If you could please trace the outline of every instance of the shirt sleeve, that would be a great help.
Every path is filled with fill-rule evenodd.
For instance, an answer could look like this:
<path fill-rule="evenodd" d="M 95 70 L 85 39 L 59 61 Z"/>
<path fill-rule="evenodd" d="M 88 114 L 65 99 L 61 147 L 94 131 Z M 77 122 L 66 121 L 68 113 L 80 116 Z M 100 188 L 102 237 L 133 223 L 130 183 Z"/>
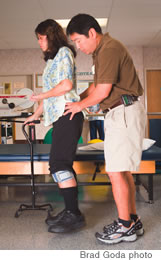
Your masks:
<path fill-rule="evenodd" d="M 119 79 L 120 63 L 120 56 L 117 50 L 113 48 L 108 48 L 99 53 L 96 67 L 97 79 L 97 85 L 98 83 L 102 84 L 105 83 L 109 84 L 113 84 L 117 83 Z"/>

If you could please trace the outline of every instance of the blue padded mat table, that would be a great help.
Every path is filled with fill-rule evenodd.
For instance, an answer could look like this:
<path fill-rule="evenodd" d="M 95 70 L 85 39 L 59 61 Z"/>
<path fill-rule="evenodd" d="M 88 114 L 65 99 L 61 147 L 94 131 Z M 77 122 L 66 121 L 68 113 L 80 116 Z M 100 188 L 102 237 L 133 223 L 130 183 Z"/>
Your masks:
<path fill-rule="evenodd" d="M 30 174 L 30 148 L 29 144 L 9 144 L 5 145 L 1 144 L 0 147 L 0 175 L 13 175 L 15 176 L 20 174 L 24 175 L 23 170 Z M 147 191 L 148 191 L 149 201 L 153 201 L 153 176 L 155 172 L 154 166 L 156 161 L 161 161 L 161 148 L 154 145 L 142 153 L 142 162 L 151 162 L 153 165 L 153 170 L 151 173 L 149 167 L 146 167 L 146 171 L 141 173 L 147 174 L 148 178 L 148 187 L 146 187 Z M 95 175 L 99 172 L 100 166 L 104 164 L 104 152 L 101 150 L 81 150 L 77 149 L 76 157 L 75 162 L 76 164 L 78 161 L 77 167 L 80 161 L 85 168 L 87 162 L 93 163 L 95 169 L 94 172 Z M 34 163 L 34 167 L 39 170 L 40 174 L 47 174 L 46 172 L 48 168 L 48 163 L 51 144 L 34 144 L 34 157 L 33 155 Z M 138 173 L 137 180 L 137 184 L 141 184 L 139 177 L 141 176 Z M 40 162 L 43 167 L 42 173 L 40 171 Z M 96 181 L 92 183 L 95 185 L 97 185 Z M 0 185 L 4 185 L 1 182 Z M 103 182 L 102 185 L 105 185 Z M 87 171 L 88 174 L 88 168 Z M 92 179 L 95 180 L 95 178 Z M 100 183 L 98 185 L 102 184 Z M 82 172 L 77 172 L 80 173 Z"/>
<path fill-rule="evenodd" d="M 6 161 L 29 161 L 30 159 L 30 148 L 28 144 L 0 144 L 0 160 L 1 162 Z M 104 161 L 104 151 L 100 150 L 80 150 L 78 149 L 77 151 L 75 160 L 78 161 L 88 161 L 88 160 L 92 161 L 96 161 L 96 160 L 100 161 Z M 50 148 L 51 144 L 34 144 L 34 160 L 41 161 L 48 161 L 49 159 Z M 142 156 L 142 160 L 148 161 L 149 160 L 160 161 L 161 159 L 161 148 L 158 147 L 154 145 L 147 150 L 143 151 Z"/>
<path fill-rule="evenodd" d="M 30 148 L 28 144 L 9 144 L 5 145 L 1 144 L 0 147 L 0 162 L 7 161 L 30 161 Z M 93 161 L 97 160 L 100 161 L 104 161 L 104 152 L 99 150 L 89 151 L 83 150 L 77 150 L 77 152 L 75 160 L 78 161 Z M 49 159 L 50 147 L 52 146 L 49 144 L 34 144 L 34 160 L 37 161 L 48 161 Z"/>

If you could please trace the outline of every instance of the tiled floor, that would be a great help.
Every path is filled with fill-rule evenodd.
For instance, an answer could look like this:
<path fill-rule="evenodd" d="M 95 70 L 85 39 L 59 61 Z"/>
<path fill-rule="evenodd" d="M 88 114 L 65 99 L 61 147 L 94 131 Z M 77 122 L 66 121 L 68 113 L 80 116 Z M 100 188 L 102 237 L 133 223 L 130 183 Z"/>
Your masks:
<path fill-rule="evenodd" d="M 136 196 L 138 213 L 141 217 L 144 224 L 145 232 L 144 236 L 139 238 L 135 242 L 131 243 L 124 242 L 116 245 L 107 245 L 101 244 L 96 240 L 94 235 L 96 231 L 101 231 L 104 225 L 110 223 L 117 218 L 117 214 L 111 191 L 111 186 L 83 187 L 79 187 L 79 195 L 80 207 L 86 218 L 87 226 L 78 232 L 74 232 L 69 234 L 52 234 L 47 231 L 47 226 L 44 221 L 47 215 L 46 211 L 25 211 L 17 218 L 14 217 L 16 211 L 19 207 L 21 203 L 30 203 L 31 199 L 30 187 L 0 187 L 0 250 L 16 250 L 30 250 L 59 250 L 63 249 L 68 250 L 123 250 L 148 250 L 161 249 L 161 176 L 155 176 L 154 181 L 154 203 L 152 204 L 146 203 L 143 198 L 139 195 Z M 44 187 L 40 188 L 37 188 L 37 198 L 36 203 L 39 204 L 46 202 L 50 202 L 54 208 L 54 213 L 56 213 L 63 209 L 63 202 L 57 191 L 56 187 Z M 98 176 L 99 180 L 102 181 L 101 177 Z"/>

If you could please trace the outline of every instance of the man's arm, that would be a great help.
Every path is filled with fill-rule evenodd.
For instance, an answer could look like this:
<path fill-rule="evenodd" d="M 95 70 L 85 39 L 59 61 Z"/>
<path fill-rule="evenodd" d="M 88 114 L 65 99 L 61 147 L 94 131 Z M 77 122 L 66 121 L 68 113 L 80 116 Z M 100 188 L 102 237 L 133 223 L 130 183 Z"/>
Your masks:
<path fill-rule="evenodd" d="M 73 116 L 77 113 L 90 106 L 92 106 L 99 103 L 104 99 L 108 97 L 110 93 L 112 88 L 112 84 L 97 84 L 97 85 L 93 91 L 92 90 L 91 94 L 82 100 L 78 102 L 68 103 L 66 103 L 66 109 L 67 111 L 63 114 L 65 115 L 69 113 L 71 113 L 70 121 L 71 119 L 72 121 Z"/>
<path fill-rule="evenodd" d="M 80 96 L 81 100 L 85 98 L 91 94 L 95 88 L 95 87 L 94 83 L 90 85 L 85 91 L 80 94 Z"/>

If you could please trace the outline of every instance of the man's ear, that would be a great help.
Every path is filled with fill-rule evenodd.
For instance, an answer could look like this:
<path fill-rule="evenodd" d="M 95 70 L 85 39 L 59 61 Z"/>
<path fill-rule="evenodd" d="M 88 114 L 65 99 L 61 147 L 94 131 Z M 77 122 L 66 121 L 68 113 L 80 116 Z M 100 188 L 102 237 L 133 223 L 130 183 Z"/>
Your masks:
<path fill-rule="evenodd" d="M 97 35 L 97 34 L 94 28 L 90 28 L 89 33 L 88 31 L 89 37 L 90 37 L 95 39 Z"/>

